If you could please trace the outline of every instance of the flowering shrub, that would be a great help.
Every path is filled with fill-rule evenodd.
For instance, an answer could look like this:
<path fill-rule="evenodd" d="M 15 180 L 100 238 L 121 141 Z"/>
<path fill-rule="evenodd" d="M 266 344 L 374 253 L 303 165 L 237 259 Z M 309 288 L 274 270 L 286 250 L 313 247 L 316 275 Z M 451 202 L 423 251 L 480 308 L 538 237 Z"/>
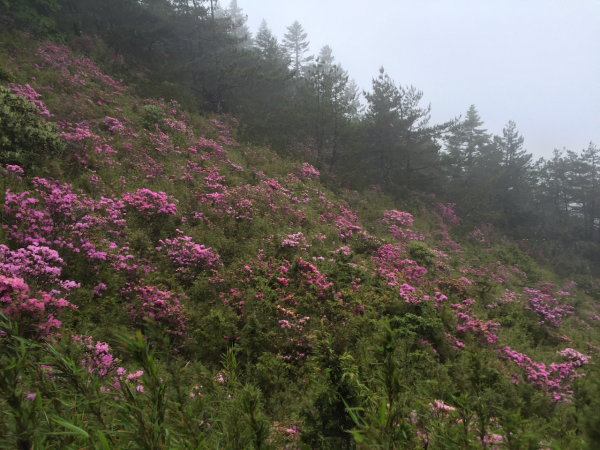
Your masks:
<path fill-rule="evenodd" d="M 154 214 L 177 215 L 177 209 L 175 203 L 169 203 L 169 197 L 163 192 L 154 192 L 145 188 L 143 189 L 138 189 L 135 194 L 127 193 L 123 195 L 123 202 L 128 206 L 139 212 L 143 213 L 143 216 L 148 219 L 150 218 L 150 214 Z"/>
<path fill-rule="evenodd" d="M 17 165 L 12 165 L 8 164 L 7 163 L 5 171 L 4 169 L 4 175 L 8 178 L 13 178 L 21 181 L 25 173 L 21 167 Z"/>
<path fill-rule="evenodd" d="M 33 282 L 40 287 L 45 287 L 56 286 L 68 291 L 73 288 L 79 287 L 79 284 L 66 280 L 61 280 L 60 277 L 62 269 L 59 265 L 63 265 L 64 261 L 59 257 L 58 252 L 47 247 L 41 246 L 30 245 L 26 248 L 21 248 L 15 251 L 10 251 L 5 245 L 0 245 L 0 274 L 14 278 L 25 278 L 30 284 Z"/>
<path fill-rule="evenodd" d="M 511 350 L 510 347 L 506 347 L 501 351 L 499 351 L 500 356 L 515 363 L 523 372 L 527 381 L 550 396 L 554 402 L 571 402 L 570 397 L 574 393 L 570 388 L 570 383 L 577 378 L 586 376 L 584 374 L 579 374 L 575 372 L 575 368 L 586 363 L 576 356 L 574 360 L 568 363 L 558 364 L 551 363 L 548 368 L 545 364 L 534 362 L 524 354 Z M 513 376 L 513 383 L 518 384 L 519 380 L 518 376 Z M 573 355 L 565 350 L 567 357 Z"/>
<path fill-rule="evenodd" d="M 400 286 L 401 279 L 404 279 L 410 283 L 419 285 L 424 281 L 423 278 L 427 273 L 427 269 L 420 267 L 416 262 L 402 257 L 403 250 L 388 243 L 376 251 L 374 256 L 370 257 L 376 265 L 376 272 L 387 281 L 388 286 Z"/>
<path fill-rule="evenodd" d="M 473 300 L 468 299 L 459 304 L 452 304 L 450 305 L 454 310 L 459 323 L 456 328 L 459 333 L 464 334 L 467 332 L 471 332 L 477 336 L 484 342 L 492 345 L 499 337 L 495 334 L 500 326 L 500 323 L 494 323 L 490 321 L 484 322 L 477 318 L 470 316 L 470 309 L 474 302 Z"/>
<path fill-rule="evenodd" d="M 440 217 L 447 223 L 452 224 L 457 224 L 462 220 L 457 216 L 452 208 L 457 205 L 454 203 L 448 203 L 446 206 L 441 203 L 436 203 L 434 205 Z"/>
<path fill-rule="evenodd" d="M 384 217 L 382 221 L 385 223 L 389 223 L 398 222 L 400 225 L 410 227 L 412 226 L 414 221 L 413 217 L 410 213 L 397 211 L 396 210 L 384 211 Z"/>
<path fill-rule="evenodd" d="M 190 270 L 194 269 L 195 272 L 202 269 L 213 266 L 219 261 L 219 255 L 213 253 L 212 248 L 207 248 L 203 245 L 195 244 L 190 236 L 184 236 L 171 239 L 159 240 L 160 246 L 155 249 L 164 253 L 178 268 L 179 275 L 186 275 L 190 274 Z"/>
<path fill-rule="evenodd" d="M 46 108 L 44 104 L 41 100 L 38 100 L 42 95 L 38 93 L 28 84 L 24 85 L 26 86 L 16 85 L 11 83 L 9 86 L 11 88 L 11 92 L 15 94 L 24 98 L 31 103 L 36 106 L 40 114 L 44 116 L 51 117 L 50 112 Z"/>
<path fill-rule="evenodd" d="M 350 237 L 353 233 L 353 231 L 358 231 L 362 230 L 362 227 L 355 225 L 351 222 L 344 216 L 338 216 L 335 221 L 335 225 L 338 229 L 339 233 L 339 236 L 343 239 Z"/>
<path fill-rule="evenodd" d="M 104 342 L 96 342 L 95 345 L 91 336 L 84 336 L 72 335 L 71 338 L 73 342 L 83 350 L 84 356 L 80 362 L 80 365 L 86 368 L 88 372 L 96 375 L 101 378 L 105 378 L 117 370 L 116 364 L 120 361 L 111 354 L 108 344 Z"/>
<path fill-rule="evenodd" d="M 311 165 L 305 162 L 297 171 L 298 175 L 303 178 L 309 180 L 318 179 L 320 175 L 319 171 L 317 170 Z"/>
<path fill-rule="evenodd" d="M 180 304 L 178 296 L 174 295 L 170 292 L 160 290 L 154 287 L 145 286 L 137 288 L 135 291 L 139 299 L 139 306 L 130 306 L 130 314 L 136 325 L 139 326 L 144 324 L 144 319 L 152 319 L 160 325 L 164 327 L 172 338 L 176 341 L 180 341 L 185 332 L 184 313 L 183 305 Z"/>
<path fill-rule="evenodd" d="M 59 328 L 62 323 L 56 317 L 66 309 L 76 309 L 76 306 L 61 298 L 57 298 L 46 292 L 40 291 L 35 294 L 30 294 L 28 285 L 20 278 L 10 278 L 0 275 L 0 311 L 16 321 L 19 325 L 19 329 L 22 335 L 35 339 L 39 339 L 52 336 L 53 332 Z"/>
<path fill-rule="evenodd" d="M 302 232 L 298 232 L 298 233 L 285 236 L 280 245 L 283 248 L 287 247 L 292 248 L 297 247 L 301 247 L 305 249 L 312 246 L 307 243 L 305 238 Z"/>
<path fill-rule="evenodd" d="M 107 128 L 109 133 L 112 134 L 119 133 L 123 132 L 125 128 L 121 122 L 117 119 L 106 116 L 104 120 L 104 124 Z"/>
<path fill-rule="evenodd" d="M 544 324 L 546 323 L 555 328 L 559 328 L 562 324 L 562 318 L 573 314 L 574 308 L 571 306 L 566 305 L 554 306 L 552 305 L 557 305 L 557 300 L 551 297 L 551 295 L 540 291 L 528 288 L 524 288 L 524 292 L 529 304 L 529 305 L 524 308 L 533 312 L 542 319 L 538 324 Z"/>
<path fill-rule="evenodd" d="M 483 243 L 485 242 L 485 238 L 484 233 L 479 229 L 474 230 L 476 231 L 471 232 L 468 234 L 469 238 L 470 238 L 479 242 Z"/>
<path fill-rule="evenodd" d="M 564 350 L 557 352 L 560 356 L 566 359 L 570 360 L 574 367 L 580 367 L 587 364 L 591 358 L 590 356 L 587 356 L 580 353 L 571 348 L 568 348 Z"/>
<path fill-rule="evenodd" d="M 42 117 L 49 115 L 42 102 L 36 99 L 41 96 L 28 86 L 24 88 L 20 86 L 10 89 L 0 85 L 0 163 L 5 164 L 18 165 L 27 170 L 42 162 L 45 157 L 59 155 L 65 150 L 65 144 L 60 138 L 55 125 L 46 122 Z"/>

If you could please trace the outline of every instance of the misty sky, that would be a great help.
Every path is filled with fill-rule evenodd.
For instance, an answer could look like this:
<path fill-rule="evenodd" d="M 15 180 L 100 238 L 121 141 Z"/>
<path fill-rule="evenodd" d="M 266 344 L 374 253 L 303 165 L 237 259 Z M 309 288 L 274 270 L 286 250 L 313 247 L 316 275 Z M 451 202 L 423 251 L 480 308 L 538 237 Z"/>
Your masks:
<path fill-rule="evenodd" d="M 441 122 L 465 113 L 471 104 L 475 104 L 489 131 L 498 134 L 509 120 L 514 120 L 525 139 L 525 147 L 537 157 L 550 155 L 554 147 L 581 151 L 591 140 L 600 146 L 600 0 L 512 0 L 461 0 L 238 0 L 238 4 L 248 16 L 248 27 L 255 33 L 263 17 L 280 41 L 290 24 L 296 19 L 303 25 L 310 41 L 310 54 L 316 54 L 325 43 L 331 46 L 335 57 L 363 89 L 370 90 L 371 81 L 382 64 L 396 83 L 415 86 L 424 92 L 426 102 L 432 104 L 434 122 Z M 222 6 L 227 6 L 230 0 L 221 0 Z"/>

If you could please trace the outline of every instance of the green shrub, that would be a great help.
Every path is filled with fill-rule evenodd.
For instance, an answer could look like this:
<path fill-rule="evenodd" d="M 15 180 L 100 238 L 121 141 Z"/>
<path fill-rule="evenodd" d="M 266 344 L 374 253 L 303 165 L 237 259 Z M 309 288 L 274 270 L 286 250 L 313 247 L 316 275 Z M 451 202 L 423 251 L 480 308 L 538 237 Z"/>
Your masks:
<path fill-rule="evenodd" d="M 0 81 L 6 81 L 4 82 L 14 83 L 16 80 L 13 74 L 10 73 L 3 69 L 0 69 Z"/>
<path fill-rule="evenodd" d="M 434 266 L 436 262 L 436 255 L 432 252 L 427 244 L 423 242 L 417 241 L 411 241 L 406 247 L 408 253 L 411 259 L 418 263 L 421 266 L 430 268 Z"/>
<path fill-rule="evenodd" d="M 16 164 L 27 170 L 40 166 L 43 160 L 49 156 L 57 156 L 64 151 L 65 145 L 59 135 L 55 124 L 45 122 L 40 115 L 36 106 L 22 97 L 11 93 L 8 88 L 0 86 L 0 164 Z"/>
<path fill-rule="evenodd" d="M 150 130 L 154 130 L 156 123 L 160 127 L 163 122 L 164 113 L 163 109 L 157 106 L 151 105 L 147 105 L 143 107 L 143 128 Z"/>

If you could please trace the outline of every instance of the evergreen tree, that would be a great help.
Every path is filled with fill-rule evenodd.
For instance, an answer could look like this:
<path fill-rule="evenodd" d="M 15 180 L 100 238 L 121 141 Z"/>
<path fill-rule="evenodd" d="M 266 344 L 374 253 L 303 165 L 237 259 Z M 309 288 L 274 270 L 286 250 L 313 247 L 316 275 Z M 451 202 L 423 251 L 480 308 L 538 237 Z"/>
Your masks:
<path fill-rule="evenodd" d="M 331 47 L 328 45 L 324 45 L 321 49 L 319 53 L 318 58 L 319 63 L 322 67 L 324 72 L 330 72 L 332 69 L 334 64 L 335 58 L 333 55 Z"/>
<path fill-rule="evenodd" d="M 588 148 L 582 152 L 581 157 L 585 165 L 586 169 L 585 179 L 583 187 L 583 191 L 586 198 L 587 209 L 586 214 L 587 218 L 585 226 L 587 239 L 595 242 L 600 243 L 600 154 L 600 150 L 591 141 Z"/>
<path fill-rule="evenodd" d="M 524 137 L 520 136 L 516 128 L 516 123 L 513 121 L 509 121 L 506 127 L 504 128 L 502 137 L 498 136 L 494 137 L 494 142 L 497 144 L 498 148 L 503 154 L 503 159 L 502 163 L 506 168 L 517 170 L 527 167 L 531 161 L 532 155 L 527 153 L 526 149 L 523 149 Z"/>
<path fill-rule="evenodd" d="M 344 95 L 350 107 L 349 118 L 354 122 L 358 122 L 360 115 L 363 111 L 364 107 L 362 107 L 359 99 L 360 95 L 360 90 L 356 83 L 355 79 L 349 79 L 349 81 L 344 92 Z"/>
<path fill-rule="evenodd" d="M 494 145 L 502 158 L 500 164 L 499 171 L 500 175 L 496 186 L 495 199 L 502 211 L 504 226 L 509 227 L 522 227 L 527 221 L 525 215 L 530 205 L 532 177 L 531 164 L 532 155 L 523 148 L 524 138 L 519 135 L 514 121 L 509 121 L 503 132 L 502 136 L 494 136 Z"/>
<path fill-rule="evenodd" d="M 292 61 L 292 66 L 296 73 L 296 74 L 300 74 L 301 68 L 303 63 L 310 61 L 313 57 L 305 58 L 304 55 L 309 49 L 310 42 L 306 41 L 307 35 L 300 23 L 296 20 L 291 26 L 287 27 L 288 32 L 284 34 L 283 45 Z"/>
<path fill-rule="evenodd" d="M 237 0 L 231 0 L 231 1 L 226 11 L 226 13 L 231 19 L 233 23 L 233 34 L 241 40 L 240 45 L 241 48 L 250 48 L 252 45 L 252 34 L 247 25 L 247 16 L 242 13 L 243 9 L 238 6 Z"/>
<path fill-rule="evenodd" d="M 451 168 L 450 175 L 455 180 L 462 178 L 472 169 L 474 159 L 481 153 L 483 148 L 491 143 L 490 139 L 491 135 L 486 133 L 486 130 L 480 127 L 483 123 L 474 105 L 471 105 L 464 120 L 457 125 L 448 136 L 446 142 L 447 160 Z"/>
<path fill-rule="evenodd" d="M 327 169 L 331 172 L 348 154 L 349 144 L 351 139 L 350 124 L 351 120 L 357 113 L 354 103 L 355 96 L 348 95 L 348 73 L 338 64 L 334 64 L 335 59 L 329 46 L 324 46 L 315 63 L 304 68 L 304 78 L 295 93 L 295 115 L 294 123 L 296 127 L 301 126 L 305 133 L 304 138 L 310 142 L 311 150 L 315 159 L 315 163 L 319 169 Z"/>
<path fill-rule="evenodd" d="M 445 152 L 442 162 L 447 176 L 445 190 L 448 194 L 448 198 L 461 198 L 465 200 L 456 205 L 459 215 L 471 218 L 478 222 L 490 221 L 494 210 L 490 201 L 498 175 L 498 168 L 501 158 L 496 147 L 492 143 L 491 137 L 482 126 L 483 122 L 473 104 L 466 113 L 465 119 L 452 128 L 445 140 Z"/>
<path fill-rule="evenodd" d="M 433 171 L 439 162 L 439 146 L 437 141 L 454 123 L 448 122 L 434 126 L 429 125 L 431 106 L 421 107 L 420 102 L 424 94 L 412 86 L 408 87 L 396 86 L 393 80 L 387 75 L 382 66 L 379 77 L 373 80 L 373 89 L 371 93 L 364 93 L 368 103 L 365 119 L 367 124 L 369 146 L 364 160 L 372 171 L 374 176 L 389 186 L 400 185 L 414 188 L 417 181 L 431 184 Z"/>
<path fill-rule="evenodd" d="M 277 37 L 273 35 L 271 30 L 268 27 L 267 23 L 263 18 L 253 43 L 255 48 L 258 50 L 260 57 L 266 61 L 273 62 L 282 60 L 285 58 L 285 54 L 279 45 Z"/>

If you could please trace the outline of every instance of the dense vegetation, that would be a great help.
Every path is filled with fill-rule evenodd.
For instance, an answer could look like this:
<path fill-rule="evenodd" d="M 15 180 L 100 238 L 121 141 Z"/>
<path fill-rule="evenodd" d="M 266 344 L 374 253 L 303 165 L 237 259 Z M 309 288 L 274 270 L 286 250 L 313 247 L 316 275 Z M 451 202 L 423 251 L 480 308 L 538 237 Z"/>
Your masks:
<path fill-rule="evenodd" d="M 432 126 L 418 90 L 398 86 L 381 70 L 361 111 L 353 84 L 326 46 L 317 59 L 307 58 L 307 36 L 296 22 L 280 45 L 264 24 L 252 40 L 235 1 L 227 13 L 203 2 L 104 0 L 26 0 L 1 3 L 0 66 L 0 215 L 0 447 L 13 449 L 382 448 L 594 449 L 600 447 L 600 282 L 597 271 L 600 216 L 596 147 L 533 164 L 512 121 L 500 137 L 487 134 L 474 106 L 463 119 Z"/>

